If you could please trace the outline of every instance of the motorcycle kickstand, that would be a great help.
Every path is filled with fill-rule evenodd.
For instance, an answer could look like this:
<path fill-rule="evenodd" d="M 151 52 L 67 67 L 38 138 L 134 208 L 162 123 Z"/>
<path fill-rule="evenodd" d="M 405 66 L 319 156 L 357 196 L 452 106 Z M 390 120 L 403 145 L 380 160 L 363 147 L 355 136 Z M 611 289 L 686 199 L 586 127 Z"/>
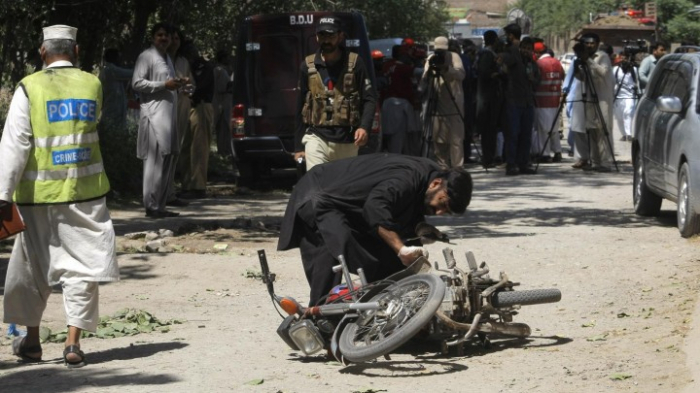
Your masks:
<path fill-rule="evenodd" d="M 441 355 L 446 356 L 446 357 L 449 356 L 449 347 L 447 344 L 447 340 L 442 340 L 441 345 L 441 350 L 440 348 Z"/>
<path fill-rule="evenodd" d="M 464 347 L 464 343 L 461 343 L 456 346 L 457 348 L 457 356 L 460 357 L 464 357 L 465 351 Z"/>
<path fill-rule="evenodd" d="M 476 334 L 478 337 L 482 347 L 487 350 L 490 349 L 491 345 L 490 339 L 488 337 L 486 333 L 480 332 Z"/>
<path fill-rule="evenodd" d="M 390 361 L 391 361 L 391 358 L 389 354 L 384 354 L 383 356 L 385 360 Z"/>

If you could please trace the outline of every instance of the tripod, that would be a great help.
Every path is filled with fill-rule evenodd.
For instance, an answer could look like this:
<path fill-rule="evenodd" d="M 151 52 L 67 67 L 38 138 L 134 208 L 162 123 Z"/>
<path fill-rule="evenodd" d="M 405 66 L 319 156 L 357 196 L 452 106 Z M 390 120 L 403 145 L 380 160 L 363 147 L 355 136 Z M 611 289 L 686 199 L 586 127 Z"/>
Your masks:
<path fill-rule="evenodd" d="M 609 132 L 600 106 L 598 96 L 593 83 L 591 74 L 587 64 L 577 59 L 572 66 L 575 70 L 579 68 L 584 75 L 580 83 L 584 83 L 582 90 L 582 101 L 584 105 L 584 118 L 585 116 L 586 104 L 591 103 L 595 109 L 595 114 L 601 125 L 604 135 L 615 168 L 619 173 L 619 167 L 615 159 Z M 563 96 L 560 101 L 560 104 L 549 131 L 548 135 L 538 156 L 542 156 L 551 138 L 558 120 L 561 115 L 562 110 L 567 101 L 567 97 Z M 591 139 L 590 132 L 586 130 L 588 141 L 588 152 L 590 157 L 591 146 L 590 145 Z M 572 76 L 565 90 L 569 92 L 575 76 Z M 535 172 L 537 172 L 539 165 L 539 161 L 535 167 Z M 591 100 L 587 99 L 588 92 L 590 92 Z"/>
<path fill-rule="evenodd" d="M 440 81 L 442 81 L 442 85 L 447 91 L 460 119 L 462 120 L 462 125 L 466 124 L 464 116 L 457 103 L 453 93 L 448 84 L 437 67 L 429 64 L 427 83 L 427 89 L 425 93 L 427 97 L 423 120 L 423 131 L 421 149 L 421 157 L 430 157 L 433 144 L 433 131 L 434 125 L 433 121 L 434 117 L 437 113 L 437 109 L 439 98 Z M 481 159 L 481 152 L 471 136 L 470 146 L 474 146 L 480 161 Z M 467 152 L 463 152 L 465 157 L 469 156 Z"/>

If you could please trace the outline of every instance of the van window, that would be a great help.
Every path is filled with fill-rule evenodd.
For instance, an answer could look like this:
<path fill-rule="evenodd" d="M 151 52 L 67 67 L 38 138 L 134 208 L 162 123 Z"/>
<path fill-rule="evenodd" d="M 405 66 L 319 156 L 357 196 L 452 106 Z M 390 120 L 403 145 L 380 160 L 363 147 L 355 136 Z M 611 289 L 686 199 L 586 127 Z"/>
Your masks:
<path fill-rule="evenodd" d="M 259 61 L 253 66 L 257 71 L 255 81 L 256 90 L 260 93 L 278 92 L 281 90 L 291 90 L 296 88 L 298 81 L 298 68 L 302 61 L 299 57 L 298 50 L 299 45 L 297 37 L 292 35 L 268 35 L 259 37 L 260 48 L 259 52 L 255 56 Z M 286 59 L 283 61 L 276 61 L 272 59 Z"/>

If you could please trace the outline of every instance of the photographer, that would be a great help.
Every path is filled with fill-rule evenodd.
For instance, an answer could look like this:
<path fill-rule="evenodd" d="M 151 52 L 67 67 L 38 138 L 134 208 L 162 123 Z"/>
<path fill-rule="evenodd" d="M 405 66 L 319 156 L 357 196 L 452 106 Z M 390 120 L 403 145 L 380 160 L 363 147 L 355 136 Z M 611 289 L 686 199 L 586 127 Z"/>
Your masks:
<path fill-rule="evenodd" d="M 421 93 L 432 92 L 436 97 L 424 97 L 427 101 L 432 98 L 436 100 L 432 113 L 427 113 L 431 105 L 424 105 L 423 119 L 432 122 L 434 149 L 437 163 L 442 169 L 455 168 L 462 168 L 464 161 L 464 151 L 463 147 L 464 131 L 464 98 L 462 82 L 466 75 L 460 56 L 456 53 L 448 51 L 448 39 L 444 37 L 437 37 L 434 42 L 435 53 L 428 57 L 420 84 Z"/>
<path fill-rule="evenodd" d="M 632 141 L 631 130 L 631 121 L 635 109 L 638 96 L 637 81 L 638 70 L 630 60 L 628 53 L 620 53 L 618 65 L 613 68 L 613 73 L 616 83 L 615 89 L 614 110 L 614 117 L 617 125 L 622 134 L 621 141 Z"/>
<path fill-rule="evenodd" d="M 613 154 L 606 132 L 611 124 L 614 87 L 614 80 L 610 58 L 606 53 L 598 50 L 600 42 L 599 36 L 594 33 L 587 33 L 581 37 L 580 42 L 573 47 L 578 60 L 574 64 L 575 78 L 580 80 L 572 110 L 571 128 L 575 133 L 575 149 L 581 160 L 575 164 L 573 168 L 603 172 L 609 172 Z M 590 158 L 591 164 L 587 163 Z"/>

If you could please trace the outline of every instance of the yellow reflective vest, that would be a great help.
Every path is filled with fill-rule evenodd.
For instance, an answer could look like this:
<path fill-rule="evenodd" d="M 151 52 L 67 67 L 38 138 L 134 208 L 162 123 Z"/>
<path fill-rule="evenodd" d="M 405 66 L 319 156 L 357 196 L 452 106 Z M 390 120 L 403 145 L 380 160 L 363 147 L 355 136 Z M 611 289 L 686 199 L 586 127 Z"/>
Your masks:
<path fill-rule="evenodd" d="M 72 67 L 57 67 L 44 70 L 25 77 L 20 83 L 30 103 L 30 118 L 33 137 L 33 144 L 28 161 L 13 198 L 16 203 L 22 205 L 71 203 L 85 201 L 102 197 L 109 191 L 109 183 L 104 171 L 97 132 L 97 125 L 102 105 L 102 89 L 98 78 L 93 75 Z"/>

